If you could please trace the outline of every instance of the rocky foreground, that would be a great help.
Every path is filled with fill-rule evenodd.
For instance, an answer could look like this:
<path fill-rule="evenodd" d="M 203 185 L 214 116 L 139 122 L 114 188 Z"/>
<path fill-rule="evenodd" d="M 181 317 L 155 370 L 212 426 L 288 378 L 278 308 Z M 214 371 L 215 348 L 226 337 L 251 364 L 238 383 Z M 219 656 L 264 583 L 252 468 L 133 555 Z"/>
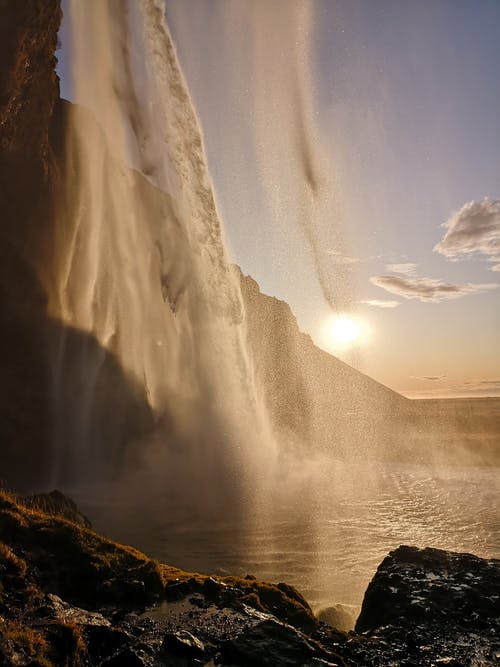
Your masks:
<path fill-rule="evenodd" d="M 304 598 L 291 585 L 261 583 L 254 578 L 218 577 L 187 573 L 159 563 L 132 548 L 120 545 L 95 534 L 73 503 L 58 493 L 22 499 L 0 492 L 0 665 L 143 667 L 183 665 L 384 665 L 500 665 L 500 561 L 484 560 L 471 555 L 401 546 L 386 557 L 369 585 L 354 632 L 344 633 L 316 619 Z"/>

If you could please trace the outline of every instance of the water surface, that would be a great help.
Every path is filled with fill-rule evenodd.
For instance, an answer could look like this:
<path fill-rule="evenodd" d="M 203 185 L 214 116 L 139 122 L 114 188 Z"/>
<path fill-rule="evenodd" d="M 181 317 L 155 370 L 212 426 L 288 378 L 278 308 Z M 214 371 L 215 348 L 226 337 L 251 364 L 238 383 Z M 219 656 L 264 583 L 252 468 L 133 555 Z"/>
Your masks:
<path fill-rule="evenodd" d="M 429 468 L 422 466 L 395 464 L 355 464 L 329 460 L 302 470 L 290 471 L 276 482 L 260 506 L 250 510 L 244 521 L 230 516 L 230 507 L 224 517 L 198 520 L 186 510 L 131 511 L 120 508 L 92 509 L 91 513 L 98 516 L 97 527 L 146 551 L 160 560 L 190 571 L 243 575 L 251 573 L 262 579 L 274 582 L 285 581 L 296 586 L 313 607 L 324 607 L 336 602 L 359 606 L 367 585 L 384 556 L 400 544 L 435 547 L 460 552 L 468 552 L 484 557 L 500 557 L 500 528 L 498 498 L 500 479 L 498 468 Z"/>

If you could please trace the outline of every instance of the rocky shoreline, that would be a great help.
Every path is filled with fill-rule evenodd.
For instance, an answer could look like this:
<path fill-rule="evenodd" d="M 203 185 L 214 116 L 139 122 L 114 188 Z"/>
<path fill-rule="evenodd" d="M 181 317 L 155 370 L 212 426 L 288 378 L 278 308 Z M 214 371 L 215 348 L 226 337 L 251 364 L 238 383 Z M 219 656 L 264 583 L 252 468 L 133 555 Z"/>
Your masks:
<path fill-rule="evenodd" d="M 317 619 L 305 599 L 290 585 L 262 583 L 250 575 L 244 578 L 211 576 L 187 572 L 156 562 L 135 549 L 115 543 L 95 533 L 73 503 L 58 493 L 23 500 L 3 492 L 0 496 L 0 665 L 17 665 L 21 667 L 77 666 L 156 667 L 164 665 L 346 665 L 415 666 L 426 665 L 500 665 L 500 561 L 480 559 L 476 556 L 403 546 L 386 556 L 368 587 L 355 631 L 345 633 Z"/>

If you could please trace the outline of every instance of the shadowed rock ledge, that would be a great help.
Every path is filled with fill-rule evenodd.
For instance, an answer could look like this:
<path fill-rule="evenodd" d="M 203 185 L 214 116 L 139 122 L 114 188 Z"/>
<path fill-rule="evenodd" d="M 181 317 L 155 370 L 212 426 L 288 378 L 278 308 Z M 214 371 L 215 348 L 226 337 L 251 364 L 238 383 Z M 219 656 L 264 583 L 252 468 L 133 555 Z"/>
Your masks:
<path fill-rule="evenodd" d="M 297 665 L 394 666 L 449 665 L 493 665 L 500 661 L 499 625 L 500 562 L 437 550 L 400 547 L 384 559 L 367 590 L 355 632 L 344 633 L 317 620 L 303 597 L 291 585 L 262 583 L 253 577 L 222 577 L 188 573 L 160 563 L 132 548 L 112 542 L 76 521 L 59 516 L 53 504 L 49 515 L 0 491 L 0 665 L 16 665 L 20 667 L 81 666 L 158 667 L 164 665 L 227 665 L 283 667 Z M 58 496 L 58 507 L 75 509 L 71 501 Z"/>

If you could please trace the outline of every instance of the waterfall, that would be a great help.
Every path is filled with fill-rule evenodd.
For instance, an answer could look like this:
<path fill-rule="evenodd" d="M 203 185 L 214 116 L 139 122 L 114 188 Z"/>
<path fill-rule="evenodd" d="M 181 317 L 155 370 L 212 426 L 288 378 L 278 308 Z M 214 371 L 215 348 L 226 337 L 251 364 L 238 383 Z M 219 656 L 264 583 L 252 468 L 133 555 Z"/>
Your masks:
<path fill-rule="evenodd" d="M 47 274 L 51 316 L 65 325 L 51 340 L 54 400 L 57 405 L 52 482 L 58 484 L 104 480 L 142 470 L 162 486 L 181 493 L 190 487 L 201 498 L 206 487 L 217 501 L 244 497 L 250 479 L 258 478 L 257 461 L 274 459 L 274 445 L 246 346 L 245 319 L 238 274 L 229 261 L 205 158 L 202 136 L 163 14 L 161 1 L 143 0 L 133 3 L 71 0 L 69 16 L 72 36 L 72 76 L 76 105 L 67 111 L 67 139 L 63 191 L 54 241 L 54 256 Z"/>

